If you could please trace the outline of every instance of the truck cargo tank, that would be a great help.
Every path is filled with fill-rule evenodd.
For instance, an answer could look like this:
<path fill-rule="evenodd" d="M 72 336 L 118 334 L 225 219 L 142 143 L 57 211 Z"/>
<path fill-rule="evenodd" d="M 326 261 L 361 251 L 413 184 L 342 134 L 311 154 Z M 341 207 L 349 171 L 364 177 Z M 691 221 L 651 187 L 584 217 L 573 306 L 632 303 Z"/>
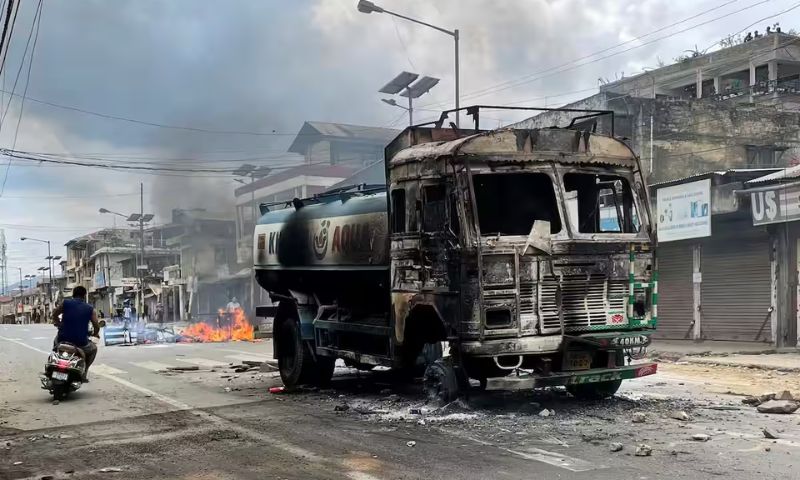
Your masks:
<path fill-rule="evenodd" d="M 273 294 L 286 295 L 291 291 L 308 295 L 326 296 L 316 300 L 322 304 L 338 304 L 361 310 L 385 310 L 389 289 L 388 221 L 385 191 L 367 193 L 351 192 L 295 201 L 294 206 L 265 213 L 259 220 L 255 230 L 254 245 L 256 278 L 260 286 Z"/>

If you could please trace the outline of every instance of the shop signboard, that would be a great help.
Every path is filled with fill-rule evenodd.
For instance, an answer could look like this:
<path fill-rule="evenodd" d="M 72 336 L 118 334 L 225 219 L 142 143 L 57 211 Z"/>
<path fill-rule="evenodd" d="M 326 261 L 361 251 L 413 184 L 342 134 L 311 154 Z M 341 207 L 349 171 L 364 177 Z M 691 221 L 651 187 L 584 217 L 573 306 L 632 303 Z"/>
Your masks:
<path fill-rule="evenodd" d="M 764 188 L 760 188 L 751 192 L 751 205 L 753 221 L 753 225 L 761 225 L 800 220 L 800 184 L 791 184 L 789 185 L 780 185 Z"/>
<path fill-rule="evenodd" d="M 661 188 L 657 190 L 657 233 L 659 242 L 665 242 L 711 236 L 711 208 L 710 191 L 711 183 L 710 179 L 698 181 Z"/>

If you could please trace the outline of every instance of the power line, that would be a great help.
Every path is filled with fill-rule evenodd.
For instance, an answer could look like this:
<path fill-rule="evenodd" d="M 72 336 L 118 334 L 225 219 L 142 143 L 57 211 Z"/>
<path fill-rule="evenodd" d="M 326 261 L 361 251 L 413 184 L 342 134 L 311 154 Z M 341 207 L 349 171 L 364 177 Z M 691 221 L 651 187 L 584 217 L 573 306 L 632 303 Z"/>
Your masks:
<path fill-rule="evenodd" d="M 11 148 L 15 150 L 20 127 L 24 113 L 25 99 L 28 90 L 36 46 L 37 45 L 43 5 L 43 0 L 39 0 L 38 7 L 33 22 L 35 23 L 36 27 L 33 44 L 29 61 L 24 90 L 20 104 L 20 111 L 17 122 Z M 0 195 L 1 197 L 5 185 L 5 181 L 0 191 Z"/>
<path fill-rule="evenodd" d="M 762 0 L 756 3 L 728 13 L 702 22 L 674 32 L 622 50 L 571 66 L 576 62 L 596 56 L 598 52 L 552 67 L 520 77 L 516 80 L 504 82 L 464 95 L 462 99 L 476 98 L 501 91 L 572 70 L 610 58 L 651 44 L 728 17 L 766 3 L 772 0 Z M 605 50 L 606 51 L 642 38 L 676 25 L 671 25 L 654 31 Z M 676 23 L 682 23 L 734 2 L 728 2 L 721 5 L 700 13 Z"/>

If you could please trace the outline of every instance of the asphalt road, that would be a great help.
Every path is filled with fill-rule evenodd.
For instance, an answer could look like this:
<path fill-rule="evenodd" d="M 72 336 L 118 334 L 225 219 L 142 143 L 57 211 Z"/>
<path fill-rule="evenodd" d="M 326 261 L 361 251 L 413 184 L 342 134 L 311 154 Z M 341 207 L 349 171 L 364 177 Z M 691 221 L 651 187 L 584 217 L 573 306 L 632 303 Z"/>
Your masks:
<path fill-rule="evenodd" d="M 682 372 L 676 367 L 656 377 L 629 382 L 617 399 L 593 404 L 580 403 L 559 392 L 472 395 L 468 403 L 437 409 L 423 404 L 418 386 L 393 384 L 385 373 L 356 374 L 348 369 L 338 369 L 332 390 L 289 394 L 268 394 L 268 387 L 281 384 L 274 374 L 257 371 L 235 374 L 229 364 L 271 358 L 270 342 L 101 347 L 89 384 L 56 406 L 37 380 L 52 340 L 53 326 L 0 326 L 0 479 L 85 478 L 225 479 L 254 478 L 321 479 L 460 478 L 561 479 L 795 478 L 800 434 L 799 415 L 765 416 L 741 405 L 739 397 L 717 393 L 725 382 L 749 383 L 745 378 L 708 380 L 704 372 Z M 164 373 L 168 366 L 200 366 L 198 372 Z M 691 419 L 685 423 L 668 417 L 675 408 L 687 411 Z M 643 443 L 652 447 L 652 456 L 634 456 L 636 446 Z M 765 439 L 760 429 L 767 426 L 779 435 L 778 441 Z M 692 441 L 693 433 L 708 433 L 710 442 Z M 610 453 L 610 442 L 623 443 L 623 452 Z M 644 423 L 632 423 L 633 413 L 644 413 Z M 555 416 L 540 417 L 543 407 L 555 410 Z"/>

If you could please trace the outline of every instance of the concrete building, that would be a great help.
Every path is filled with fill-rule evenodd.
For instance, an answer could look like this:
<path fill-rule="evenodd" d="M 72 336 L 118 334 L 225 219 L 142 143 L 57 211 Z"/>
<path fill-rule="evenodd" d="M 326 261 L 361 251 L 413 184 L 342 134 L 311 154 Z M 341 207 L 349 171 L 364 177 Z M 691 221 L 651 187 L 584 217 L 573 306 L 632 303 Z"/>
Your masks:
<path fill-rule="evenodd" d="M 602 85 L 598 94 L 564 106 L 568 108 L 614 111 L 614 117 L 575 118 L 586 114 L 560 111 L 546 112 L 516 124 L 524 128 L 568 126 L 614 134 L 622 139 L 641 157 L 645 178 L 650 185 L 658 237 L 659 303 L 658 337 L 674 339 L 752 341 L 792 347 L 797 345 L 797 259 L 794 225 L 786 220 L 768 224 L 755 221 L 752 212 L 764 210 L 764 203 L 754 205 L 747 190 L 757 187 L 779 196 L 770 183 L 784 170 L 800 163 L 800 60 L 800 39 L 794 35 L 771 33 L 719 51 L 689 57 L 677 63 Z"/>

